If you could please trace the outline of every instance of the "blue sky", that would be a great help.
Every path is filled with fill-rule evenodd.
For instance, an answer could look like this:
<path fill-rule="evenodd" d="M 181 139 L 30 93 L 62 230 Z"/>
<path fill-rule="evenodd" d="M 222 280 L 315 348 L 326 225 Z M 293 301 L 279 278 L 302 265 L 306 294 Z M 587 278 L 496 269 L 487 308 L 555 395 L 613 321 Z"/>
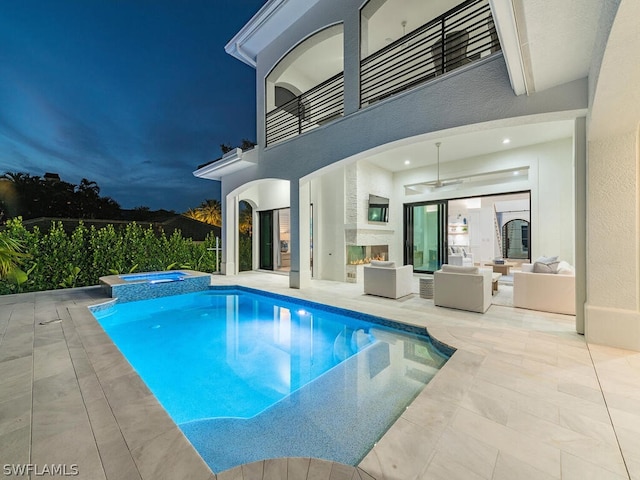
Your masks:
<path fill-rule="evenodd" d="M 0 2 L 0 173 L 19 171 L 41 176 L 46 172 L 57 172 L 66 182 L 79 183 L 82 177 L 98 182 L 102 194 L 114 198 L 124 208 L 144 206 L 182 211 L 198 205 L 207 198 L 219 198 L 219 183 L 193 177 L 192 172 L 198 165 L 221 156 L 220 143 L 240 144 L 243 137 L 255 141 L 255 71 L 224 52 L 224 45 L 264 4 L 264 0 L 9 0 Z"/>

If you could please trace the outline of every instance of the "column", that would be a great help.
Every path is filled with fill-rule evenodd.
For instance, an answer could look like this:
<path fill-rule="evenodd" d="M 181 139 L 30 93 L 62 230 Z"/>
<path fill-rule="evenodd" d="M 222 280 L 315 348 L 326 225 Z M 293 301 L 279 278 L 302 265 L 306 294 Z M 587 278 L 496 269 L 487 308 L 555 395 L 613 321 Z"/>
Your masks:
<path fill-rule="evenodd" d="M 237 195 L 228 195 L 225 202 L 222 202 L 222 214 L 223 218 L 222 227 L 222 252 L 221 273 L 224 275 L 233 275 L 237 274 L 237 248 L 238 240 L 237 236 L 238 226 L 238 214 L 239 204 Z"/>
<path fill-rule="evenodd" d="M 639 240 L 640 231 L 639 218 L 639 150 L 638 129 L 615 136 L 600 137 L 588 143 L 586 264 L 587 268 L 587 300 L 585 308 L 585 333 L 587 341 L 627 349 L 640 351 L 640 263 Z"/>
<path fill-rule="evenodd" d="M 309 287 L 311 282 L 310 257 L 310 184 L 308 181 L 300 181 L 292 180 L 290 183 L 290 196 L 291 218 L 290 216 L 291 241 L 290 245 L 291 251 L 291 267 L 289 279 L 290 287 L 299 289 Z"/>

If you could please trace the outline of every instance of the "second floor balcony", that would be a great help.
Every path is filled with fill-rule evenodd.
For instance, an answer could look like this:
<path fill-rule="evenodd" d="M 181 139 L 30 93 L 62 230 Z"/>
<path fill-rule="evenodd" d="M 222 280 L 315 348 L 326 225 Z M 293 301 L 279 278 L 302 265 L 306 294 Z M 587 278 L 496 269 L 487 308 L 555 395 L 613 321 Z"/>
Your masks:
<path fill-rule="evenodd" d="M 501 49 L 488 0 L 468 0 L 452 8 L 448 2 L 440 2 L 437 11 L 431 2 L 413 2 L 414 10 L 400 9 L 402 0 L 370 0 L 361 11 L 360 80 L 360 108 L 410 89 L 497 52 Z M 335 25 L 313 35 L 291 50 L 270 73 L 266 82 L 266 98 L 265 137 L 267 146 L 286 140 L 333 121 L 344 115 L 344 85 L 343 25 Z M 391 29 L 400 25 L 403 32 L 394 41 Z M 410 24 L 403 18 L 410 18 L 414 28 L 406 34 Z"/>
<path fill-rule="evenodd" d="M 269 145 L 290 138 L 327 123 L 342 116 L 344 112 L 344 92 L 343 73 L 341 72 L 304 93 L 288 101 L 270 112 L 266 116 L 266 144 Z"/>
<path fill-rule="evenodd" d="M 362 107 L 409 89 L 489 55 L 501 49 L 488 0 L 469 0 L 453 8 L 363 59 L 361 63 L 360 76 L 360 103 Z"/>

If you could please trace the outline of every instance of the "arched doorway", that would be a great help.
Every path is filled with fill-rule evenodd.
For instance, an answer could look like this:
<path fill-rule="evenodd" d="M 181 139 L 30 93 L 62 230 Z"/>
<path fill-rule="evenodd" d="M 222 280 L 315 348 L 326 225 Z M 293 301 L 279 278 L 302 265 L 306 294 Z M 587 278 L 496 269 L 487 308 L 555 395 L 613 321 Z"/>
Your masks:
<path fill-rule="evenodd" d="M 502 254 L 504 258 L 513 259 L 530 259 L 530 225 L 529 221 L 521 219 L 513 219 L 503 225 L 502 234 Z"/>

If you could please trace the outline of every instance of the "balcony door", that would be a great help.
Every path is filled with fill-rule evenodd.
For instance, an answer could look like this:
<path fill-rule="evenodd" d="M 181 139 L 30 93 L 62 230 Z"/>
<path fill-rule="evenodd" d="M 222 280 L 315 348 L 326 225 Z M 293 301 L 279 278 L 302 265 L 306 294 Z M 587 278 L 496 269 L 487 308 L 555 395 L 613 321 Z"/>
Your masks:
<path fill-rule="evenodd" d="M 432 273 L 440 268 L 442 264 L 446 262 L 447 232 L 446 226 L 447 220 L 447 201 L 438 201 L 415 204 L 404 205 L 404 229 L 405 251 L 404 258 L 405 264 L 413 264 L 415 272 L 424 273 Z"/>

